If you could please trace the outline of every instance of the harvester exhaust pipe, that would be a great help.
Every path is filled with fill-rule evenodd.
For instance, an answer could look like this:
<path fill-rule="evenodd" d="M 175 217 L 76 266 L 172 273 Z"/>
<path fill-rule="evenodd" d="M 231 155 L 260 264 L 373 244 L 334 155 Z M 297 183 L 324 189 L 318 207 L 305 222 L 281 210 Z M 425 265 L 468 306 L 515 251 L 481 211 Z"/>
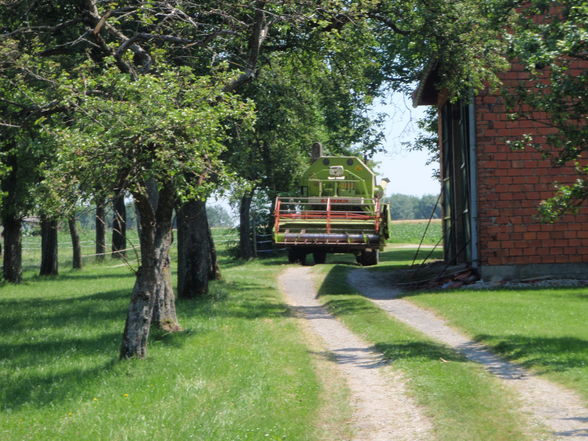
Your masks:
<path fill-rule="evenodd" d="M 316 142 L 312 144 L 311 151 L 311 158 L 312 162 L 316 161 L 318 159 L 323 156 L 323 148 L 321 143 L 320 142 Z"/>

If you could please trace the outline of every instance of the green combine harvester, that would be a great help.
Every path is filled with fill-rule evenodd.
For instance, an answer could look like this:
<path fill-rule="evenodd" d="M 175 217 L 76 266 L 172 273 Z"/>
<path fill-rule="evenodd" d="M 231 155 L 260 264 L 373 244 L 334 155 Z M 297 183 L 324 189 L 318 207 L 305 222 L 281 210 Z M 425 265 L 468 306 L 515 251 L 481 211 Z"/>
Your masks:
<path fill-rule="evenodd" d="M 379 251 L 383 249 L 386 240 L 389 236 L 389 206 L 381 202 L 388 179 L 384 179 L 380 185 L 376 185 L 374 173 L 358 157 L 344 156 L 322 156 L 320 145 L 313 146 L 313 162 L 302 177 L 300 196 L 281 196 L 276 199 L 274 217 L 274 244 L 279 247 L 287 247 L 289 261 L 305 263 L 307 254 L 313 254 L 314 262 L 318 264 L 325 262 L 327 253 L 353 253 L 360 264 L 365 266 L 376 265 L 379 260 Z"/>

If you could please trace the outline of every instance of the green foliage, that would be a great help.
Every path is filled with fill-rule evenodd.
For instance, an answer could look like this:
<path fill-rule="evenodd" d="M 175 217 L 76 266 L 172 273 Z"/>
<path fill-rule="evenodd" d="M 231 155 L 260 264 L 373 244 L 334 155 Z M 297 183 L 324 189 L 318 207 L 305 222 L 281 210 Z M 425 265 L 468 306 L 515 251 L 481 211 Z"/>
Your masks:
<path fill-rule="evenodd" d="M 452 99 L 468 98 L 472 90 L 480 90 L 490 85 L 497 86 L 499 82 L 495 72 L 509 68 L 505 56 L 507 45 L 503 37 L 505 27 L 512 21 L 511 0 L 464 0 L 431 2 L 426 0 L 402 0 L 400 1 L 378 3 L 372 15 L 378 29 L 378 39 L 385 54 L 392 55 L 384 57 L 382 70 L 393 88 L 411 92 L 414 87 L 414 81 L 419 81 L 422 73 L 429 66 L 434 66 L 438 74 L 436 85 L 440 90 L 446 90 Z"/>
<path fill-rule="evenodd" d="M 219 180 L 225 177 L 219 155 L 225 147 L 227 124 L 238 121 L 248 124 L 251 119 L 251 106 L 229 94 L 222 92 L 222 83 L 216 83 L 209 77 L 194 75 L 188 67 L 176 69 L 168 68 L 156 75 L 146 74 L 135 80 L 113 68 L 74 84 L 74 96 L 83 98 L 77 105 L 76 119 L 58 130 L 46 128 L 58 138 L 59 166 L 52 175 L 52 183 L 55 188 L 65 189 L 74 183 L 91 195 L 98 188 L 111 189 L 124 188 L 135 194 L 145 192 L 145 183 L 152 179 L 158 182 L 172 182 L 180 196 L 186 198 L 202 197 L 212 190 L 210 177 L 214 172 Z M 84 95 L 82 87 L 101 91 L 98 93 Z"/>
<path fill-rule="evenodd" d="M 391 216 L 393 220 L 427 219 L 431 217 L 438 220 L 441 216 L 441 208 L 438 203 L 437 205 L 438 197 L 434 195 L 424 195 L 420 197 L 410 195 L 398 194 L 392 194 L 391 196 L 383 198 L 385 202 L 390 204 L 391 208 Z"/>
<path fill-rule="evenodd" d="M 56 84 L 67 77 L 60 72 L 57 64 L 49 60 L 37 59 L 35 55 L 40 51 L 39 43 L 35 38 L 30 41 L 32 54 L 21 52 L 18 40 L 0 39 L 0 121 L 0 176 L 2 189 L 6 197 L 2 207 L 3 216 L 23 217 L 36 206 L 42 210 L 57 203 L 48 190 L 39 184 L 43 177 L 44 170 L 49 167 L 54 158 L 54 139 L 41 131 L 41 124 L 53 121 L 53 111 L 61 106 L 62 95 Z"/>
<path fill-rule="evenodd" d="M 542 204 L 541 213 L 545 220 L 552 222 L 565 213 L 582 204 L 588 197 L 588 169 L 580 160 L 588 145 L 588 127 L 585 122 L 588 115 L 588 73 L 586 55 L 588 36 L 588 4 L 574 0 L 532 0 L 522 9 L 509 37 L 512 54 L 523 63 L 531 79 L 519 88 L 509 101 L 513 120 L 535 119 L 534 111 L 547 113 L 549 120 L 542 123 L 552 129 L 545 141 L 531 132 L 511 141 L 513 148 L 534 148 L 553 160 L 555 166 L 574 166 L 579 177 L 575 183 L 556 186 L 556 195 Z M 545 17 L 539 20 L 538 15 Z"/>
<path fill-rule="evenodd" d="M 261 70 L 255 81 L 243 88 L 241 94 L 256 102 L 256 121 L 253 133 L 240 133 L 231 144 L 230 161 L 241 176 L 247 179 L 255 186 L 269 192 L 271 198 L 280 192 L 290 192 L 307 165 L 312 143 L 318 141 L 322 142 L 326 151 L 332 154 L 350 153 L 352 147 L 363 152 L 376 152 L 381 136 L 377 120 L 373 120 L 367 116 L 367 109 L 372 98 L 363 70 L 351 71 L 331 67 L 332 60 L 342 63 L 339 53 L 324 55 L 320 49 L 316 52 L 304 48 L 286 53 L 273 53 L 266 56 L 268 65 Z"/>
<path fill-rule="evenodd" d="M 234 220 L 231 215 L 226 208 L 220 205 L 211 205 L 207 204 L 206 208 L 208 220 L 210 227 L 234 227 Z"/>

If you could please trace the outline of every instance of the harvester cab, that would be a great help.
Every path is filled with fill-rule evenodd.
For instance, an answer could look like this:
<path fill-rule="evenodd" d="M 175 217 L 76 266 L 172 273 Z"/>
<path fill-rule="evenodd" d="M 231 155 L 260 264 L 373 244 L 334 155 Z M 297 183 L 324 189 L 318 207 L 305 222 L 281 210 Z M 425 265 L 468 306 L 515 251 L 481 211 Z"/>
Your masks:
<path fill-rule="evenodd" d="M 281 196 L 276 199 L 274 218 L 274 245 L 287 248 L 290 262 L 304 262 L 308 254 L 313 254 L 315 263 L 325 263 L 327 253 L 353 253 L 361 265 L 374 265 L 378 263 L 380 253 L 388 237 L 389 215 L 388 205 L 381 202 L 388 179 L 377 185 L 374 172 L 359 158 L 350 156 L 317 156 L 302 177 L 299 196 Z"/>

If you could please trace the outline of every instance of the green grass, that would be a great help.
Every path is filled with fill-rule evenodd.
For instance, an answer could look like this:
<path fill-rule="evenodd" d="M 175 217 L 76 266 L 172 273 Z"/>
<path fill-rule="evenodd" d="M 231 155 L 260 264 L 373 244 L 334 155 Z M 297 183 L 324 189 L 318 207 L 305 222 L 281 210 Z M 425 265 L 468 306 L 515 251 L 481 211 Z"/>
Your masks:
<path fill-rule="evenodd" d="M 9 441 L 40 440 L 134 440 L 157 439 L 169 441 L 316 440 L 316 418 L 319 413 L 321 387 L 313 369 L 313 361 L 296 325 L 276 290 L 274 280 L 281 263 L 270 259 L 260 263 L 226 263 L 224 273 L 225 281 L 213 283 L 211 296 L 198 301 L 178 301 L 178 314 L 185 331 L 175 334 L 151 333 L 148 359 L 119 362 L 116 358 L 134 276 L 125 268 L 111 268 L 111 264 L 95 265 L 81 271 L 63 271 L 62 275 L 51 279 L 29 278 L 20 286 L 5 285 L 0 290 L 0 438 Z"/>
<path fill-rule="evenodd" d="M 441 223 L 440 220 L 433 220 L 427 229 L 427 221 L 416 220 L 412 221 L 393 221 L 390 225 L 390 237 L 387 242 L 390 243 L 413 244 L 419 244 L 426 230 L 426 234 L 423 240 L 423 244 L 432 245 L 439 243 L 442 235 Z"/>
<path fill-rule="evenodd" d="M 554 289 L 516 289 L 484 290 L 478 291 L 466 290 L 438 293 L 414 293 L 409 299 L 420 305 L 433 309 L 449 319 L 450 323 L 464 330 L 472 337 L 492 347 L 497 353 L 551 379 L 566 385 L 578 391 L 588 403 L 588 327 L 585 322 L 588 315 L 588 295 L 585 288 L 558 288 Z"/>
<path fill-rule="evenodd" d="M 452 350 L 433 341 L 392 318 L 353 290 L 346 282 L 346 274 L 350 267 L 343 263 L 343 259 L 329 258 L 341 263 L 321 266 L 320 270 L 325 277 L 319 293 L 323 303 L 353 331 L 375 345 L 391 362 L 394 368 L 401 370 L 408 379 L 408 388 L 430 417 L 439 441 L 517 441 L 533 439 L 533 435 L 526 434 L 524 417 L 513 412 L 514 398 L 500 385 L 498 381 L 476 364 L 468 361 Z M 409 263 L 411 256 L 409 250 L 395 250 L 381 254 L 387 267 Z"/>
<path fill-rule="evenodd" d="M 41 259 L 41 237 L 37 234 L 33 235 L 29 234 L 23 237 L 23 252 L 22 259 L 24 276 L 29 277 L 38 273 Z M 70 270 L 72 263 L 72 254 L 71 239 L 68 229 L 63 227 L 58 232 L 58 241 L 59 245 L 58 250 L 59 272 Z M 82 249 L 83 265 L 92 265 L 95 261 L 95 231 L 80 229 L 79 232 Z M 212 228 L 213 237 L 217 246 L 221 248 L 228 244 L 234 244 L 238 239 L 237 233 L 234 229 L 228 228 Z M 135 266 L 138 258 L 139 248 L 139 243 L 137 230 L 130 229 L 126 231 L 127 243 L 127 257 L 130 263 Z M 111 236 L 109 232 L 106 236 L 106 251 L 110 254 L 111 246 Z M 112 266 L 122 262 L 119 260 L 110 260 L 110 255 L 106 254 L 106 259 Z M 175 247 L 172 247 L 172 258 L 175 254 Z"/>

